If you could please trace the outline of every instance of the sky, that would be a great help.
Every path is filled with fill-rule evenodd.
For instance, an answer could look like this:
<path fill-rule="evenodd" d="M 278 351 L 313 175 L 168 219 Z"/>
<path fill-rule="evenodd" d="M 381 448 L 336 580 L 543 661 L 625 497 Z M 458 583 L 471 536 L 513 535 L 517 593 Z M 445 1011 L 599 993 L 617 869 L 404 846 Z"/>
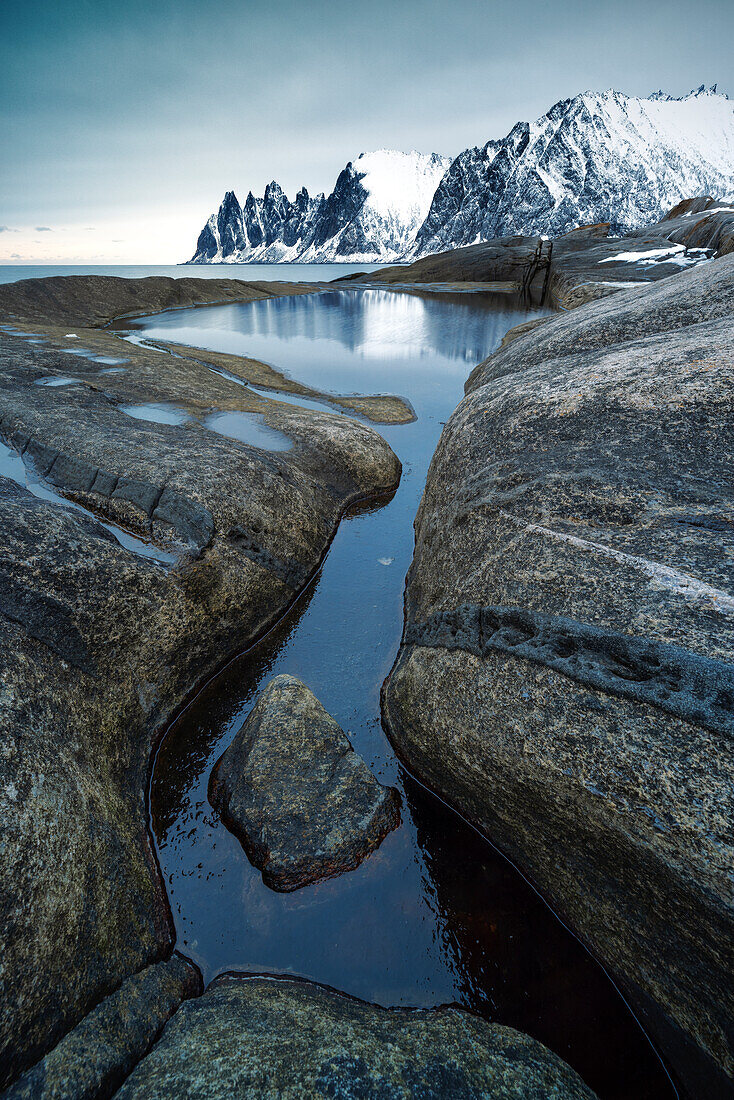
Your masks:
<path fill-rule="evenodd" d="M 516 121 L 536 119 L 559 99 L 612 87 L 632 95 L 646 95 L 659 88 L 679 96 L 704 83 L 734 95 L 734 4 L 725 0 L 617 0 L 613 2 L 513 0 L 184 0 L 176 1 L 35 0 L 0 5 L 0 263 L 178 263 L 191 256 L 201 226 L 229 188 L 242 200 L 275 178 L 291 197 L 304 184 L 312 194 L 331 189 L 339 171 L 363 151 L 383 147 L 453 154 L 506 134 Z"/>

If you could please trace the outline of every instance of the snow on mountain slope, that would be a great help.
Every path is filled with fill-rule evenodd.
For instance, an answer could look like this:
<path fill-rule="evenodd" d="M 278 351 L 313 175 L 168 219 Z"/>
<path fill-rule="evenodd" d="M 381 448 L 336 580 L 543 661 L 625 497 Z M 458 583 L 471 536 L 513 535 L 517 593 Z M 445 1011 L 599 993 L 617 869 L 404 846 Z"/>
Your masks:
<path fill-rule="evenodd" d="M 341 172 L 330 195 L 311 198 L 303 188 L 291 203 L 276 182 L 269 184 L 262 199 L 249 194 L 242 208 L 231 190 L 201 232 L 191 263 L 301 261 L 392 262 L 502 236 L 546 234 L 556 236 L 584 223 L 611 222 L 614 231 L 627 232 L 655 221 L 683 198 L 708 194 L 724 200 L 734 199 L 734 104 L 714 88 L 701 88 L 678 100 L 660 91 L 645 100 L 613 91 L 584 94 L 559 102 L 534 123 L 518 122 L 506 137 L 460 153 L 452 162 L 436 154 L 406 153 L 383 149 L 363 154 Z"/>
<path fill-rule="evenodd" d="M 561 234 L 581 224 L 608 221 L 619 231 L 629 231 L 656 220 L 685 196 L 708 194 L 727 199 L 734 194 L 734 104 L 724 96 L 704 87 L 679 100 L 660 92 L 647 99 L 632 98 L 618 92 L 588 93 L 560 102 L 534 123 L 518 123 L 506 138 L 463 152 L 455 159 L 438 188 L 410 255 L 417 256 L 496 237 L 517 234 Z"/>
<path fill-rule="evenodd" d="M 306 262 L 381 260 L 389 262 L 401 257 L 411 246 L 418 229 L 424 221 L 440 179 L 451 161 L 436 154 L 408 153 L 383 149 L 361 155 L 341 172 L 330 196 L 311 199 L 303 188 L 291 204 L 276 182 L 269 184 L 261 200 L 250 193 L 242 209 L 232 192 L 227 192 L 217 214 L 212 215 L 200 235 L 192 263 L 301 261 Z"/>
<path fill-rule="evenodd" d="M 407 153 L 381 149 L 374 152 L 360 155 L 353 166 L 367 195 L 362 214 L 369 214 L 395 225 L 403 233 L 415 232 L 425 218 L 437 187 L 451 160 L 435 154 Z"/>

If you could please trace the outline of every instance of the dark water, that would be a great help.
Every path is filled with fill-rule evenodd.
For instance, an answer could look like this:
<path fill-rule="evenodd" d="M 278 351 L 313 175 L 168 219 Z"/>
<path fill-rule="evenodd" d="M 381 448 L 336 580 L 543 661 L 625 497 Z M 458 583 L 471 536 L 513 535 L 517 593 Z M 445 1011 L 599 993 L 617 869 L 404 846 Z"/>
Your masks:
<path fill-rule="evenodd" d="M 539 1038 L 568 1061 L 603 1098 L 671 1097 L 675 1094 L 656 1055 L 609 978 L 512 866 L 472 829 L 410 778 L 396 759 L 380 725 L 379 689 L 393 662 L 401 636 L 403 581 L 413 553 L 413 521 L 442 424 L 463 395 L 463 382 L 474 364 L 495 348 L 507 329 L 533 315 L 502 296 L 439 296 L 429 300 L 377 290 L 354 290 L 159 315 L 144 323 L 146 336 L 258 357 L 312 385 L 338 392 L 396 392 L 410 399 L 419 417 L 415 423 L 380 430 L 403 462 L 403 479 L 393 499 L 354 510 L 342 523 L 318 576 L 268 638 L 231 663 L 197 698 L 163 740 L 154 768 L 150 812 L 181 948 L 199 963 L 207 980 L 226 969 L 299 974 L 379 1004 L 429 1006 L 454 1000 Z M 209 772 L 250 710 L 257 693 L 272 676 L 283 671 L 302 678 L 350 736 L 381 781 L 399 786 L 403 797 L 403 823 L 357 871 L 286 895 L 270 891 L 207 802 Z"/>

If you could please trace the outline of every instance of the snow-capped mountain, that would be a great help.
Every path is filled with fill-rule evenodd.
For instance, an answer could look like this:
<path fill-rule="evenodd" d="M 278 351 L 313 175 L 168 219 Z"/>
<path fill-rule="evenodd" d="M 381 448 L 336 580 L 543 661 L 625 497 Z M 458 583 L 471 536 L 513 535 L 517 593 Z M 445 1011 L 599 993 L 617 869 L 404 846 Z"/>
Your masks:
<path fill-rule="evenodd" d="M 375 260 L 389 262 L 399 258 L 410 248 L 426 216 L 437 187 L 451 160 L 436 154 L 406 153 L 384 149 L 362 154 L 353 162 L 348 163 L 340 174 L 330 195 L 311 198 L 304 187 L 291 203 L 276 182 L 269 184 L 262 198 L 255 198 L 251 191 L 241 208 L 233 191 L 227 192 L 217 213 L 211 216 L 199 237 L 192 263 L 301 261 L 310 262 Z"/>
<path fill-rule="evenodd" d="M 734 104 L 714 88 L 701 88 L 678 100 L 659 91 L 648 99 L 633 98 L 615 91 L 583 94 L 558 103 L 534 123 L 517 123 L 504 139 L 462 152 L 453 162 L 441 182 L 409 255 L 417 256 L 496 237 L 520 234 L 558 235 L 584 223 L 611 222 L 616 231 L 628 231 L 657 220 L 682 198 L 704 194 L 727 198 L 734 194 Z"/>
<path fill-rule="evenodd" d="M 231 190 L 201 232 L 192 263 L 301 261 L 393 262 L 501 236 L 519 234 L 556 236 L 584 223 L 610 222 L 617 232 L 629 231 L 655 221 L 683 198 L 706 194 L 729 200 L 734 199 L 734 104 L 713 85 L 676 100 L 662 91 L 642 100 L 614 91 L 587 93 L 559 102 L 534 123 L 518 122 L 506 137 L 463 151 L 452 161 L 438 155 L 381 150 L 363 154 L 341 172 L 330 195 L 311 198 L 304 187 L 291 203 L 277 183 L 270 183 L 261 199 L 249 194 L 242 208 Z"/>

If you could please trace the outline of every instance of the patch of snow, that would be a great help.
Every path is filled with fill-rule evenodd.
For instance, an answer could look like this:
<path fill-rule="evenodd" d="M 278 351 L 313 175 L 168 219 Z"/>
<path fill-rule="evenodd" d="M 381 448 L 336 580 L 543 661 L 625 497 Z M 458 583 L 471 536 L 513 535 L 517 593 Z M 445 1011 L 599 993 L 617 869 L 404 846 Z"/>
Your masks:
<path fill-rule="evenodd" d="M 723 206 L 696 212 L 690 211 L 682 215 L 682 217 L 689 218 L 693 216 L 702 219 L 709 217 L 710 215 L 722 212 L 726 212 L 734 214 L 734 207 L 730 206 Z"/>
<path fill-rule="evenodd" d="M 406 225 L 420 225 L 426 216 L 437 187 L 451 161 L 437 154 L 425 154 L 415 151 L 407 153 L 393 150 L 380 149 L 373 152 L 361 154 L 354 163 L 354 170 L 364 175 L 361 182 L 368 195 L 365 206 L 384 217 L 394 219 Z"/>
<path fill-rule="evenodd" d="M 630 262 L 653 263 L 669 257 L 681 252 L 685 252 L 684 245 L 672 245 L 666 248 L 651 249 L 646 251 L 637 251 L 621 252 L 615 255 L 598 261 L 599 264 L 614 262 Z"/>

